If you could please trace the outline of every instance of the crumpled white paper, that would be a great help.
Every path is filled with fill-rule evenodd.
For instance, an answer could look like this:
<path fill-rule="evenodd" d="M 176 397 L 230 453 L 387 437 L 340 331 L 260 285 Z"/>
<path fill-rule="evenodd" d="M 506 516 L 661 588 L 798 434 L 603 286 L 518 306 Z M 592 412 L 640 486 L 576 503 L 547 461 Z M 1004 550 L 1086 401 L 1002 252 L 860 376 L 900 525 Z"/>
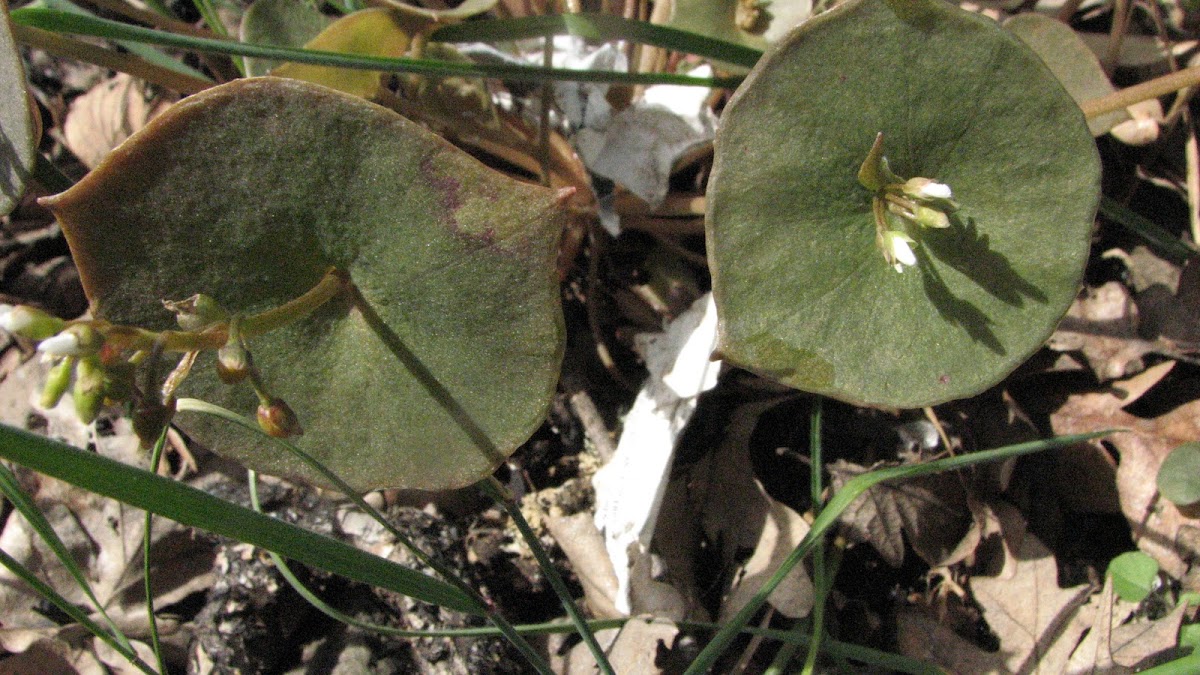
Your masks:
<path fill-rule="evenodd" d="M 706 103 L 710 90 L 706 88 L 674 85 L 657 85 L 648 88 L 643 98 L 610 118 L 606 124 L 589 124 L 580 129 L 573 139 L 580 156 L 590 170 L 621 185 L 654 207 L 659 206 L 667 195 L 672 165 L 684 154 L 698 145 L 713 140 L 717 120 Z M 712 76 L 712 67 L 705 65 L 689 73 L 700 78 Z"/>
<path fill-rule="evenodd" d="M 614 604 L 617 610 L 626 614 L 631 614 L 630 572 L 636 559 L 649 555 L 649 546 L 666 485 L 677 439 L 695 410 L 698 396 L 716 384 L 721 362 L 709 360 L 716 345 L 717 317 L 715 304 L 710 293 L 699 299 L 685 312 L 668 325 L 665 333 L 638 336 L 639 349 L 651 374 L 624 421 L 624 428 L 613 458 L 596 473 L 593 482 L 596 493 L 596 525 L 604 534 L 605 546 L 617 578 L 618 586 Z"/>

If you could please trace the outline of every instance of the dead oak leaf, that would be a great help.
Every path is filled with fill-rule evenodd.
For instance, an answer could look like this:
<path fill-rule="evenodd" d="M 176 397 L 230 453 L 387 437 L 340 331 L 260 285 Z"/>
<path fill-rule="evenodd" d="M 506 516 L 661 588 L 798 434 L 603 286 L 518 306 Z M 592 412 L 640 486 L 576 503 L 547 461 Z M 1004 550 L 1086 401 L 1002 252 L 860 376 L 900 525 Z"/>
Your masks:
<path fill-rule="evenodd" d="M 1094 606 L 1084 606 L 1092 592 L 1091 586 L 1083 585 L 1065 589 L 1058 586 L 1058 567 L 1055 559 L 1047 547 L 1033 535 L 1027 532 L 1022 535 L 998 576 L 973 578 L 969 587 L 983 611 L 983 617 L 1000 641 L 1000 651 L 1003 655 L 1006 673 L 1061 673 L 1084 631 L 1091 626 Z"/>
<path fill-rule="evenodd" d="M 1120 455 L 1116 479 L 1121 510 L 1130 524 L 1140 549 L 1157 559 L 1164 571 L 1176 578 L 1182 578 L 1190 562 L 1200 556 L 1200 550 L 1187 534 L 1187 530 L 1200 528 L 1199 520 L 1182 513 L 1173 503 L 1159 497 L 1156 482 L 1157 473 L 1165 457 L 1181 443 L 1200 440 L 1200 400 L 1189 402 L 1157 418 L 1143 419 L 1125 412 L 1122 407 L 1136 399 L 1127 392 L 1144 390 L 1139 378 L 1157 375 L 1148 371 L 1127 381 L 1115 383 L 1109 390 L 1072 395 L 1051 417 L 1052 430 L 1057 434 L 1087 433 L 1107 429 L 1125 429 L 1102 440 L 1116 448 Z M 1099 447 L 1101 440 L 1090 441 Z"/>
<path fill-rule="evenodd" d="M 851 540 L 872 545 L 891 566 L 898 567 L 903 563 L 905 538 L 924 561 L 935 567 L 948 564 L 955 555 L 961 542 L 971 534 L 974 524 L 964 485 L 955 474 L 936 474 L 880 484 L 871 488 L 842 514 L 840 521 Z M 840 460 L 828 465 L 834 489 L 840 489 L 851 479 L 868 469 Z"/>

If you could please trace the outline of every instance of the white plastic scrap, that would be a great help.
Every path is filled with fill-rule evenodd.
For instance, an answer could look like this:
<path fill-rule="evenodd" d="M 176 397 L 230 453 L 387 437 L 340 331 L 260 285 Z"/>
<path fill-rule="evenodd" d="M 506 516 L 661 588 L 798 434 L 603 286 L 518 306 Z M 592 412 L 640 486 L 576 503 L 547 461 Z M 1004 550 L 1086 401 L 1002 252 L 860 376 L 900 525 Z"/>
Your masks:
<path fill-rule="evenodd" d="M 603 126 L 584 126 L 573 139 L 581 157 L 589 169 L 621 185 L 654 207 L 661 204 L 666 195 L 672 166 L 684 153 L 714 137 L 716 125 L 715 117 L 706 102 L 711 90 L 706 88 L 674 85 L 656 85 L 647 89 L 644 98 L 614 116 Z M 710 77 L 712 68 L 706 65 L 693 70 L 690 74 L 699 77 Z"/>
<path fill-rule="evenodd" d="M 711 293 L 699 299 L 685 312 L 668 325 L 665 333 L 638 336 L 638 345 L 651 375 L 624 421 L 624 429 L 613 457 L 594 477 L 597 504 L 595 522 L 604 535 L 606 549 L 619 583 L 613 605 L 621 612 L 631 614 L 630 571 L 637 557 L 649 555 L 649 546 L 662 500 L 677 439 L 695 410 L 698 396 L 716 385 L 720 362 L 709 360 L 716 344 L 717 314 Z"/>

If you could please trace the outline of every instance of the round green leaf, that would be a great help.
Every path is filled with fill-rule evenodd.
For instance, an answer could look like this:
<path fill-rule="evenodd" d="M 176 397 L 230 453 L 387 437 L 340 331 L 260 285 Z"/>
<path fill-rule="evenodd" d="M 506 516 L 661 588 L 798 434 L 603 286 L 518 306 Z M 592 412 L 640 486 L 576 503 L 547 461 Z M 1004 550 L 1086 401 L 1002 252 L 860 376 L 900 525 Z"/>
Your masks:
<path fill-rule="evenodd" d="M 716 139 L 716 158 L 710 184 L 707 232 L 716 301 L 722 317 L 718 350 L 727 360 L 796 387 L 859 404 L 917 408 L 977 393 L 1001 380 L 1044 342 L 1073 299 L 1081 278 L 1098 198 L 1099 166 L 1096 150 L 1079 109 L 1034 53 L 993 22 L 938 0 L 852 0 L 802 25 L 764 56 L 729 103 Z M 927 177 L 949 184 L 960 207 L 947 229 L 913 228 L 917 265 L 898 275 L 877 248 L 872 193 L 859 183 L 858 172 L 879 132 L 892 170 L 902 178 Z"/>
<path fill-rule="evenodd" d="M 255 0 L 242 17 L 239 34 L 242 41 L 258 44 L 300 48 L 318 35 L 331 21 L 326 17 L 308 0 Z M 276 60 L 245 56 L 244 60 L 247 76 L 264 76 L 283 62 Z"/>
<path fill-rule="evenodd" d="M 47 201 L 63 226 L 97 317 L 162 330 L 175 323 L 160 301 L 205 293 L 235 312 L 251 313 L 275 307 L 310 290 L 332 265 L 350 274 L 371 312 L 363 312 L 346 297 L 336 297 L 307 317 L 252 340 L 249 348 L 273 395 L 285 399 L 306 429 L 297 444 L 360 491 L 387 486 L 440 489 L 468 484 L 487 475 L 539 426 L 556 385 L 564 335 L 554 261 L 562 212 L 555 191 L 510 180 L 385 108 L 316 85 L 273 77 L 235 81 L 187 99 L 153 121 L 74 188 Z M 263 472 L 322 483 L 274 443 L 203 417 L 181 414 L 178 422 L 211 448 Z M 258 401 L 247 385 L 223 386 L 214 375 L 213 354 L 204 354 L 179 392 L 251 415 Z"/>
<path fill-rule="evenodd" d="M 6 4 L 0 0 L 0 215 L 5 215 L 12 211 L 23 195 L 25 183 L 33 170 L 36 148 L 35 129 L 25 88 L 27 78 L 11 31 Z"/>
<path fill-rule="evenodd" d="M 1116 89 L 1109 80 L 1094 52 L 1087 46 L 1075 31 L 1065 24 L 1048 16 L 1031 12 L 1026 12 L 1012 17 L 1004 23 L 1004 27 L 1015 35 L 1038 54 L 1078 104 L 1113 93 Z M 1130 118 L 1126 111 L 1117 111 L 1088 120 L 1088 126 L 1095 137 L 1105 134 L 1117 124 Z"/>
<path fill-rule="evenodd" d="M 674 0 L 670 19 L 667 26 L 751 47 L 761 49 L 776 41 L 794 27 L 812 15 L 814 2 L 809 0 Z"/>
<path fill-rule="evenodd" d="M 1200 502 L 1200 442 L 1192 442 L 1181 445 L 1173 450 L 1164 460 L 1157 475 L 1158 488 L 1163 497 L 1180 506 L 1186 506 Z"/>
<path fill-rule="evenodd" d="M 1113 578 L 1114 592 L 1122 599 L 1128 602 L 1141 602 L 1154 590 L 1159 569 L 1158 563 L 1150 556 L 1140 551 L 1131 551 L 1119 555 L 1110 562 L 1107 573 Z"/>

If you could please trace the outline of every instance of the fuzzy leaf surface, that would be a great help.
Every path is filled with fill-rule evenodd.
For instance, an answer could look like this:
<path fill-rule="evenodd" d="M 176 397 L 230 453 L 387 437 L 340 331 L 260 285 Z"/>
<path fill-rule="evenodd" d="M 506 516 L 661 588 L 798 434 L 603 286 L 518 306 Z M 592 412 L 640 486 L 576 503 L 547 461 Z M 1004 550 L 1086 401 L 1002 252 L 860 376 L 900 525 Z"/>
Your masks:
<path fill-rule="evenodd" d="M 554 191 L 510 180 L 386 109 L 326 88 L 293 80 L 263 78 L 236 81 L 191 97 L 159 117 L 72 189 L 47 201 L 63 225 L 96 315 L 110 321 L 166 330 L 175 322 L 159 301 L 206 293 L 234 312 L 252 313 L 275 307 L 306 292 L 333 266 L 348 273 L 378 321 L 340 295 L 307 317 L 252 340 L 249 347 L 273 394 L 287 400 L 306 430 L 297 444 L 358 490 L 389 486 L 441 489 L 469 484 L 487 475 L 540 425 L 557 381 L 564 334 L 554 265 L 561 213 Z M 210 447 L 259 471 L 318 482 L 300 462 L 247 433 L 183 413 L 178 421 Z M 249 386 L 223 386 L 214 374 L 213 354 L 204 354 L 179 392 L 250 415 L 258 403 Z"/>
<path fill-rule="evenodd" d="M 706 226 L 715 297 L 722 317 L 718 351 L 729 361 L 797 388 L 860 404 L 908 409 L 973 395 L 998 382 L 1042 345 L 1076 294 L 1087 255 L 1099 188 L 1099 165 L 1094 144 L 1078 107 L 1034 53 L 995 23 L 938 0 L 854 0 L 805 22 L 759 62 L 726 108 L 717 139 Z M 903 178 L 925 177 L 949 184 L 960 207 L 949 228 L 915 231 L 917 265 L 898 275 L 877 248 L 871 193 L 857 181 L 857 172 L 880 131 L 892 170 Z"/>

